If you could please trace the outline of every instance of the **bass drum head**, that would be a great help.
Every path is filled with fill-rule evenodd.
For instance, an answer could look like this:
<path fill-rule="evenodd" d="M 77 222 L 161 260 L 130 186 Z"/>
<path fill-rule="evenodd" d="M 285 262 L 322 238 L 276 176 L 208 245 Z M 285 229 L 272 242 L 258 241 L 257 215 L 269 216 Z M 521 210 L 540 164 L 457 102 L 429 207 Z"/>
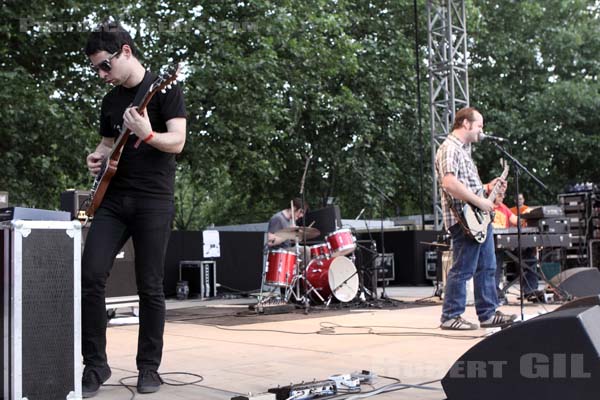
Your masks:
<path fill-rule="evenodd" d="M 358 275 L 355 267 L 351 260 L 346 257 L 341 256 L 334 258 L 330 265 L 328 273 L 328 280 L 331 292 L 335 298 L 341 302 L 348 302 L 354 299 L 358 291 L 359 283 Z"/>

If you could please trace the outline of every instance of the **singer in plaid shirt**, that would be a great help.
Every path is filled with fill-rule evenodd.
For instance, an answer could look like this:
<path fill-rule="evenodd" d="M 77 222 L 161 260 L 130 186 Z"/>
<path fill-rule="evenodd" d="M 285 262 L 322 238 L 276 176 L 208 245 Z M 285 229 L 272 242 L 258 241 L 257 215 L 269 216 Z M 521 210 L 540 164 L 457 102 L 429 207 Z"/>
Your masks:
<path fill-rule="evenodd" d="M 447 174 L 452 174 L 473 193 L 480 194 L 483 190 L 483 185 L 479 176 L 478 171 L 471 157 L 471 143 L 463 143 L 455 135 L 449 135 L 439 148 L 436 157 L 436 170 L 439 178 L 443 177 Z M 458 222 L 450 207 L 454 207 L 455 210 L 461 210 L 465 203 L 464 201 L 451 197 L 446 191 L 442 190 L 442 205 L 444 225 L 448 229 Z"/>
<path fill-rule="evenodd" d="M 447 276 L 441 320 L 441 329 L 468 330 L 478 329 L 479 325 L 462 318 L 466 304 L 466 282 L 474 277 L 475 307 L 481 327 L 500 327 L 509 325 L 516 319 L 516 315 L 508 315 L 496 310 L 498 303 L 495 280 L 496 261 L 492 225 L 488 226 L 487 239 L 481 244 L 468 236 L 449 208 L 453 205 L 459 211 L 466 202 L 484 211 L 492 211 L 494 207 L 493 202 L 479 195 L 484 189 L 476 167 L 471 156 L 471 144 L 478 141 L 483 128 L 483 117 L 479 111 L 470 107 L 459 110 L 456 114 L 452 132 L 439 148 L 436 157 L 436 169 L 441 190 L 445 226 L 452 236 L 453 264 Z M 484 186 L 491 188 L 501 178 L 497 178 Z M 502 186 L 506 188 L 506 182 L 502 181 Z"/>

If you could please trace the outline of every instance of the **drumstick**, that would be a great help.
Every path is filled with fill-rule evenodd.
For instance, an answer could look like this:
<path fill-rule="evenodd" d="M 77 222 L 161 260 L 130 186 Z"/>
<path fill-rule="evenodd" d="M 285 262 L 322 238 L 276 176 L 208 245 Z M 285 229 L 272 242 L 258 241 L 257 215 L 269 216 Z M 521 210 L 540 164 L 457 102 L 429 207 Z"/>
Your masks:
<path fill-rule="evenodd" d="M 291 218 L 292 222 L 291 225 L 292 227 L 296 226 L 295 223 L 295 216 L 293 200 L 290 202 L 291 208 Z"/>

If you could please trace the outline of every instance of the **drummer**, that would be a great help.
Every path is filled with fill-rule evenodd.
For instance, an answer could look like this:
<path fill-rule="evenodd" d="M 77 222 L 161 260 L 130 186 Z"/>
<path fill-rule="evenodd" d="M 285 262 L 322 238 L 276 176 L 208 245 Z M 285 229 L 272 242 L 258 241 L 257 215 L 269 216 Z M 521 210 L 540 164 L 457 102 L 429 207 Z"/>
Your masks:
<path fill-rule="evenodd" d="M 304 202 L 304 209 L 302 206 L 302 202 L 300 198 L 295 198 L 290 202 L 293 207 L 293 213 L 291 207 L 280 211 L 273 215 L 269 221 L 267 232 L 267 244 L 270 249 L 286 249 L 295 246 L 293 242 L 284 238 L 276 236 L 275 233 L 285 228 L 295 225 L 295 221 L 300 220 L 308 209 L 308 204 Z"/>

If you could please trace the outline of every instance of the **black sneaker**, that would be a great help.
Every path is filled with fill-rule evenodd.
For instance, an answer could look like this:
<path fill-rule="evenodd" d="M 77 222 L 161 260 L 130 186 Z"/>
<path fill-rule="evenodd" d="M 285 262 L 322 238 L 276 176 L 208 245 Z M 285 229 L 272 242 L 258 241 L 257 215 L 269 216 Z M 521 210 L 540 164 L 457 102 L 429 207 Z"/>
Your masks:
<path fill-rule="evenodd" d="M 143 394 L 152 393 L 157 392 L 160 388 L 160 386 L 163 382 L 158 372 L 151 370 L 140 370 L 138 375 L 137 388 L 138 393 Z"/>
<path fill-rule="evenodd" d="M 82 398 L 90 398 L 95 396 L 100 388 L 101 385 L 109 379 L 111 375 L 111 371 L 109 367 L 103 368 L 85 367 L 82 378 Z"/>

